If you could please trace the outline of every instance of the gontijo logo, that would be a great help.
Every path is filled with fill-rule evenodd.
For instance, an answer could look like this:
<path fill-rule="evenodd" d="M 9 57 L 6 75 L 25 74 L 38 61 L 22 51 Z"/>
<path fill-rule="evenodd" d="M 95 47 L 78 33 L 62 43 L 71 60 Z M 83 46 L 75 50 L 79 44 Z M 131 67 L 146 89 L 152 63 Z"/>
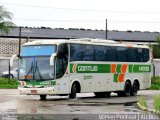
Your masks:
<path fill-rule="evenodd" d="M 78 64 L 74 64 L 72 68 L 72 72 L 74 73 L 81 72 L 93 72 L 94 70 L 94 72 L 98 71 L 98 66 L 91 64 L 93 65 L 87 65 L 89 64 L 86 65 L 82 64 L 84 65 L 80 64 L 76 65 Z"/>
<path fill-rule="evenodd" d="M 70 64 L 70 73 L 109 73 L 110 71 L 110 65 L 108 64 Z"/>
<path fill-rule="evenodd" d="M 98 66 L 78 66 L 78 71 L 98 71 Z"/>

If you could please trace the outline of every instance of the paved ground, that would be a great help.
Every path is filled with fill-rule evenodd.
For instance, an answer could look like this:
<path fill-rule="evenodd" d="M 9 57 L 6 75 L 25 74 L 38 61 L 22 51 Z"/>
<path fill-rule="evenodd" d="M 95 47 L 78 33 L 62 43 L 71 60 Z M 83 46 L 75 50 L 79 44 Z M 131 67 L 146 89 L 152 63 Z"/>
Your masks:
<path fill-rule="evenodd" d="M 66 97 L 52 96 L 48 96 L 46 101 L 41 101 L 39 100 L 39 96 L 35 96 L 19 95 L 18 94 L 17 90 L 13 89 L 0 89 L 0 114 L 1 112 L 0 120 L 4 117 L 7 117 L 15 119 L 16 118 L 22 119 L 26 118 L 30 119 L 30 117 L 36 119 L 54 119 L 70 119 L 74 120 L 85 119 L 108 119 L 114 117 L 119 117 L 116 119 L 119 119 L 125 115 L 131 116 L 136 118 L 137 119 L 141 120 L 140 117 L 146 118 L 148 120 L 148 116 L 151 115 L 147 113 L 136 108 L 135 103 L 138 101 L 139 97 L 144 96 L 147 100 L 151 100 L 155 95 L 160 94 L 160 91 L 156 91 L 148 90 L 139 91 L 138 95 L 135 97 L 118 97 L 115 93 L 111 94 L 111 97 L 105 98 L 95 98 L 94 94 L 90 93 L 80 94 L 78 94 L 78 98 L 75 100 L 71 100 Z M 157 119 L 157 116 L 153 116 L 152 115 L 152 120 L 153 118 Z M 126 120 L 132 119 L 127 117 Z M 116 115 L 124 115 L 122 116 L 114 116 Z"/>

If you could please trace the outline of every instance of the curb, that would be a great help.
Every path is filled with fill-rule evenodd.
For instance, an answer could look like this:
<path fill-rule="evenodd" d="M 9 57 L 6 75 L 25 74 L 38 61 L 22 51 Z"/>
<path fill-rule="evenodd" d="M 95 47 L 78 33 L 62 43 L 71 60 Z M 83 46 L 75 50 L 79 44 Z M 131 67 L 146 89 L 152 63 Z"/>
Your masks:
<path fill-rule="evenodd" d="M 152 109 L 142 106 L 138 101 L 137 104 L 138 108 L 144 111 L 146 111 L 156 114 L 160 114 L 160 111 L 154 110 L 156 109 Z"/>

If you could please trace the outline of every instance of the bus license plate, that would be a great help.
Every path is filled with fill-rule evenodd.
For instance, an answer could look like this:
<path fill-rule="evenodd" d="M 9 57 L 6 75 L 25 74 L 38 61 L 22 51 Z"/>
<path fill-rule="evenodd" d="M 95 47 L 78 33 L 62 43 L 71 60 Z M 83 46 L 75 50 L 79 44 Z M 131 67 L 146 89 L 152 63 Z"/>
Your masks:
<path fill-rule="evenodd" d="M 37 92 L 37 90 L 31 90 L 31 93 L 36 94 Z"/>

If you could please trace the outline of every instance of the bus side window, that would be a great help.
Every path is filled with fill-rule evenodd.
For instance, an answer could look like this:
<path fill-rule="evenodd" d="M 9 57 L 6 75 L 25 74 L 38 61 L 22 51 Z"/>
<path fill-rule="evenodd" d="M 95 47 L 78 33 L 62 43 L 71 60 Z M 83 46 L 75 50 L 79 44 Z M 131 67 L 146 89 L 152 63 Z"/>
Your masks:
<path fill-rule="evenodd" d="M 105 46 L 96 46 L 95 49 L 95 61 L 105 61 L 106 59 L 106 51 Z"/>
<path fill-rule="evenodd" d="M 150 58 L 149 54 L 149 50 L 147 49 L 143 49 L 143 62 L 145 62 L 149 61 L 149 56 Z"/>
<path fill-rule="evenodd" d="M 126 62 L 127 60 L 127 48 L 125 47 L 117 47 L 117 55 L 118 61 L 122 62 Z"/>
<path fill-rule="evenodd" d="M 68 58 L 68 45 L 66 44 L 61 44 L 60 46 L 59 44 L 58 52 L 58 56 L 65 57 L 67 60 Z"/>
<path fill-rule="evenodd" d="M 137 60 L 136 61 L 137 55 L 137 49 L 135 48 L 128 48 L 128 55 L 127 53 L 128 58 L 128 62 L 136 62 Z"/>
<path fill-rule="evenodd" d="M 83 61 L 94 61 L 94 46 L 92 45 L 86 45 L 82 47 L 84 48 L 83 51 L 84 49 L 83 54 Z"/>
<path fill-rule="evenodd" d="M 117 61 L 117 52 L 116 47 L 109 46 L 111 47 L 107 46 L 106 49 L 106 61 Z"/>
<path fill-rule="evenodd" d="M 83 60 L 82 56 L 83 58 L 83 54 L 82 45 L 78 44 L 71 44 L 70 47 L 70 60 L 73 61 L 82 61 Z"/>
<path fill-rule="evenodd" d="M 66 44 L 63 44 L 59 45 L 57 57 L 56 62 L 56 78 L 59 78 L 63 76 L 64 75 L 67 68 L 68 62 L 68 45 Z"/>
<path fill-rule="evenodd" d="M 59 78 L 63 76 L 63 66 L 62 59 L 57 58 L 56 61 L 56 78 Z"/>
<path fill-rule="evenodd" d="M 142 48 L 138 48 L 137 57 L 137 62 L 143 62 L 143 53 Z"/>

